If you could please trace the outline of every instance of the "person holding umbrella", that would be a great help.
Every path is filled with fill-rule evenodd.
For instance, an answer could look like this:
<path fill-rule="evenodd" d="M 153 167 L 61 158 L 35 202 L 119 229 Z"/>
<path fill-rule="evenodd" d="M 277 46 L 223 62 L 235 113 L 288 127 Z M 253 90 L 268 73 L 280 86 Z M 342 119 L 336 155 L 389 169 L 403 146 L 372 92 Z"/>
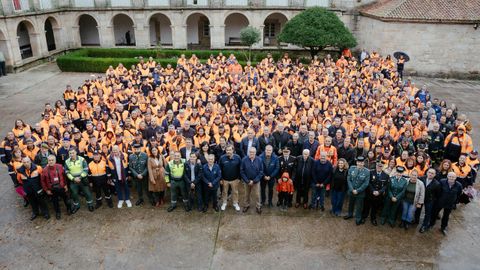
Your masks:
<path fill-rule="evenodd" d="M 397 71 L 399 74 L 401 79 L 403 80 L 403 76 L 404 66 L 405 62 L 409 61 L 409 57 L 406 53 L 402 52 L 396 52 L 395 51 L 394 56 L 397 60 Z"/>

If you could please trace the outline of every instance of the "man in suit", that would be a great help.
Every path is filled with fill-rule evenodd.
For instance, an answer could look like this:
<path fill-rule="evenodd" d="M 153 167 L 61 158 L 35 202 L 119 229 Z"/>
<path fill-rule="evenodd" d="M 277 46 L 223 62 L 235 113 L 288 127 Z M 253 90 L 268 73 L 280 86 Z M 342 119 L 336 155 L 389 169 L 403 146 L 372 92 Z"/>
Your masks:
<path fill-rule="evenodd" d="M 270 131 L 270 127 L 266 126 L 265 126 L 263 130 L 263 134 L 258 138 L 259 142 L 259 155 L 264 153 L 265 151 L 266 146 L 269 145 L 273 146 L 276 144 L 275 141 L 274 137 L 272 136 Z"/>
<path fill-rule="evenodd" d="M 197 150 L 193 145 L 193 140 L 190 138 L 186 138 L 185 141 L 185 147 L 180 148 L 181 158 L 186 160 L 190 158 L 190 154 L 192 153 L 196 153 L 197 151 Z"/>
<path fill-rule="evenodd" d="M 189 159 L 185 166 L 185 175 L 186 189 L 188 193 L 189 200 L 189 204 L 192 208 L 196 200 L 197 206 L 197 211 L 204 211 L 204 196 L 202 186 L 203 169 L 201 163 L 197 162 L 197 156 L 195 152 L 190 152 Z"/>
<path fill-rule="evenodd" d="M 446 179 L 441 180 L 440 183 L 441 190 L 435 210 L 431 218 L 431 222 L 430 227 L 435 226 L 436 218 L 441 210 L 443 209 L 440 232 L 445 236 L 447 235 L 447 231 L 449 216 L 452 210 L 456 206 L 458 199 L 462 193 L 462 185 L 456 181 L 457 175 L 453 172 L 449 172 Z"/>
<path fill-rule="evenodd" d="M 365 220 L 370 214 L 370 218 L 372 225 L 377 226 L 376 216 L 380 208 L 384 201 L 384 197 L 388 183 L 390 178 L 389 175 L 383 172 L 383 163 L 380 161 L 376 163 L 376 168 L 370 172 L 370 180 L 369 185 L 366 191 L 366 199 L 364 203 L 363 215 L 362 220 L 362 224 Z"/>
<path fill-rule="evenodd" d="M 274 137 L 275 146 L 274 144 L 274 151 L 279 155 L 281 155 L 284 148 L 287 144 L 290 139 L 291 139 L 291 135 L 287 132 L 284 129 L 284 124 L 282 123 L 278 123 L 276 131 L 271 135 Z"/>
<path fill-rule="evenodd" d="M 441 188 L 440 183 L 436 178 L 436 172 L 434 168 L 430 168 L 427 172 L 425 177 L 421 178 L 421 180 L 425 186 L 425 196 L 424 201 L 425 213 L 423 222 L 419 232 L 423 233 L 430 228 L 430 223 L 432 218 L 432 214 L 435 205 L 439 197 L 441 192 Z M 421 211 L 421 208 L 417 209 L 418 214 L 418 219 L 416 212 L 416 220 L 419 220 Z M 436 215 L 434 218 L 436 219 Z"/>
<path fill-rule="evenodd" d="M 248 151 L 252 148 L 259 149 L 259 142 L 257 138 L 255 137 L 255 133 L 253 129 L 249 129 L 247 132 L 247 136 L 243 138 L 240 144 L 240 155 L 242 158 L 247 157 L 250 152 Z M 257 150 L 256 154 L 258 155 L 260 154 Z"/>

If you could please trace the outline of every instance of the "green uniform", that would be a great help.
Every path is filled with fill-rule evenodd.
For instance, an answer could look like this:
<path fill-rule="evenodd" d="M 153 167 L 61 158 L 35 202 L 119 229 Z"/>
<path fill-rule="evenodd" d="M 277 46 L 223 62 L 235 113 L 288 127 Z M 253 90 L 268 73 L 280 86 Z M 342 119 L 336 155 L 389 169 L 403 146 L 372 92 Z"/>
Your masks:
<path fill-rule="evenodd" d="M 188 203 L 188 195 L 186 191 L 185 178 L 185 162 L 182 158 L 179 163 L 175 163 L 173 160 L 168 163 L 166 168 L 165 179 L 167 183 L 170 183 L 171 201 L 171 206 L 176 206 L 177 202 L 178 194 L 178 189 L 179 189 L 185 205 L 189 204 Z"/>
<path fill-rule="evenodd" d="M 408 183 L 407 179 L 404 176 L 395 176 L 391 177 L 391 180 L 388 185 L 387 192 L 387 197 L 386 195 L 384 206 L 380 220 L 381 224 L 385 224 L 385 221 L 388 221 L 389 224 L 394 225 L 395 223 L 396 215 L 398 207 L 404 196 Z M 391 201 L 393 196 L 398 200 L 395 202 Z"/>
<path fill-rule="evenodd" d="M 138 198 L 139 200 L 143 200 L 143 195 L 144 189 L 151 202 L 152 198 L 151 195 L 148 191 L 148 176 L 147 178 L 148 172 L 148 157 L 146 153 L 140 152 L 138 155 L 134 153 L 129 156 L 129 169 L 133 178 L 133 182 L 137 190 Z M 142 175 L 143 179 L 138 179 L 138 175 Z"/>
<path fill-rule="evenodd" d="M 70 158 L 65 161 L 65 170 L 67 177 L 70 181 L 70 188 L 74 207 L 79 207 L 79 198 L 78 194 L 80 189 L 84 193 L 86 198 L 86 202 L 88 206 L 93 206 L 93 197 L 91 191 L 90 193 L 88 178 L 87 180 L 88 170 L 88 165 L 84 158 L 78 155 L 75 161 Z M 81 180 L 78 184 L 73 180 L 78 176 Z"/>
<path fill-rule="evenodd" d="M 348 195 L 350 196 L 348 210 L 348 216 L 353 216 L 353 211 L 355 207 L 355 218 L 357 223 L 361 221 L 364 201 L 365 195 L 365 191 L 369 184 L 370 175 L 370 171 L 366 168 L 358 168 L 357 166 L 353 166 L 349 169 L 347 178 L 348 186 Z M 357 194 L 353 194 L 353 190 L 357 190 Z"/>

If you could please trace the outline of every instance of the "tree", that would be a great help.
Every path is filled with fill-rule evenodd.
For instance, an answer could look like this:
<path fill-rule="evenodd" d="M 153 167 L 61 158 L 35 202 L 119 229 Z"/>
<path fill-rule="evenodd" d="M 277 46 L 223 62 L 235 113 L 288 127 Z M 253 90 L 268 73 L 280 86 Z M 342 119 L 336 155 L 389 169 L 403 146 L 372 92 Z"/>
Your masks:
<path fill-rule="evenodd" d="M 261 37 L 261 34 L 259 30 L 251 26 L 250 26 L 243 28 L 240 32 L 240 36 L 241 42 L 249 47 L 248 61 L 250 62 L 251 60 L 251 53 L 252 45 L 260 41 Z"/>
<path fill-rule="evenodd" d="M 336 14 L 324 8 L 317 7 L 306 10 L 300 13 L 287 22 L 279 36 L 279 41 L 294 44 L 310 51 L 312 58 L 326 47 L 336 47 L 340 49 L 349 48 L 356 46 L 357 42 L 352 34 L 338 17 Z"/>

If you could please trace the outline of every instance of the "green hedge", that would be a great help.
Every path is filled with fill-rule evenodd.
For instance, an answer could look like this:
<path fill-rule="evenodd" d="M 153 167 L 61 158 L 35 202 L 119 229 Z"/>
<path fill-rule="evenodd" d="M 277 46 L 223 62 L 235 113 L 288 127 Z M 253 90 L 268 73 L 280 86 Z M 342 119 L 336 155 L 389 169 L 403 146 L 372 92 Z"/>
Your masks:
<path fill-rule="evenodd" d="M 118 48 L 87 48 L 70 52 L 57 58 L 57 64 L 62 71 L 75 72 L 89 72 L 104 73 L 110 65 L 115 67 L 120 63 L 129 68 L 132 65 L 139 63 L 138 57 L 141 56 L 145 58 L 153 57 L 155 61 L 163 66 L 170 64 L 176 67 L 177 59 L 181 54 L 185 54 L 188 59 L 192 54 L 196 54 L 202 63 L 205 63 L 212 53 L 215 57 L 221 52 L 227 57 L 233 52 L 242 66 L 246 65 L 246 58 L 245 51 L 241 50 L 234 51 L 232 50 L 190 50 L 140 49 Z M 269 51 L 252 51 L 252 64 L 254 65 L 264 59 Z M 305 52 L 301 51 L 288 51 L 292 59 L 300 58 L 303 63 L 309 63 L 310 60 L 305 56 Z M 271 51 L 272 57 L 276 60 L 282 57 L 284 51 Z"/>

